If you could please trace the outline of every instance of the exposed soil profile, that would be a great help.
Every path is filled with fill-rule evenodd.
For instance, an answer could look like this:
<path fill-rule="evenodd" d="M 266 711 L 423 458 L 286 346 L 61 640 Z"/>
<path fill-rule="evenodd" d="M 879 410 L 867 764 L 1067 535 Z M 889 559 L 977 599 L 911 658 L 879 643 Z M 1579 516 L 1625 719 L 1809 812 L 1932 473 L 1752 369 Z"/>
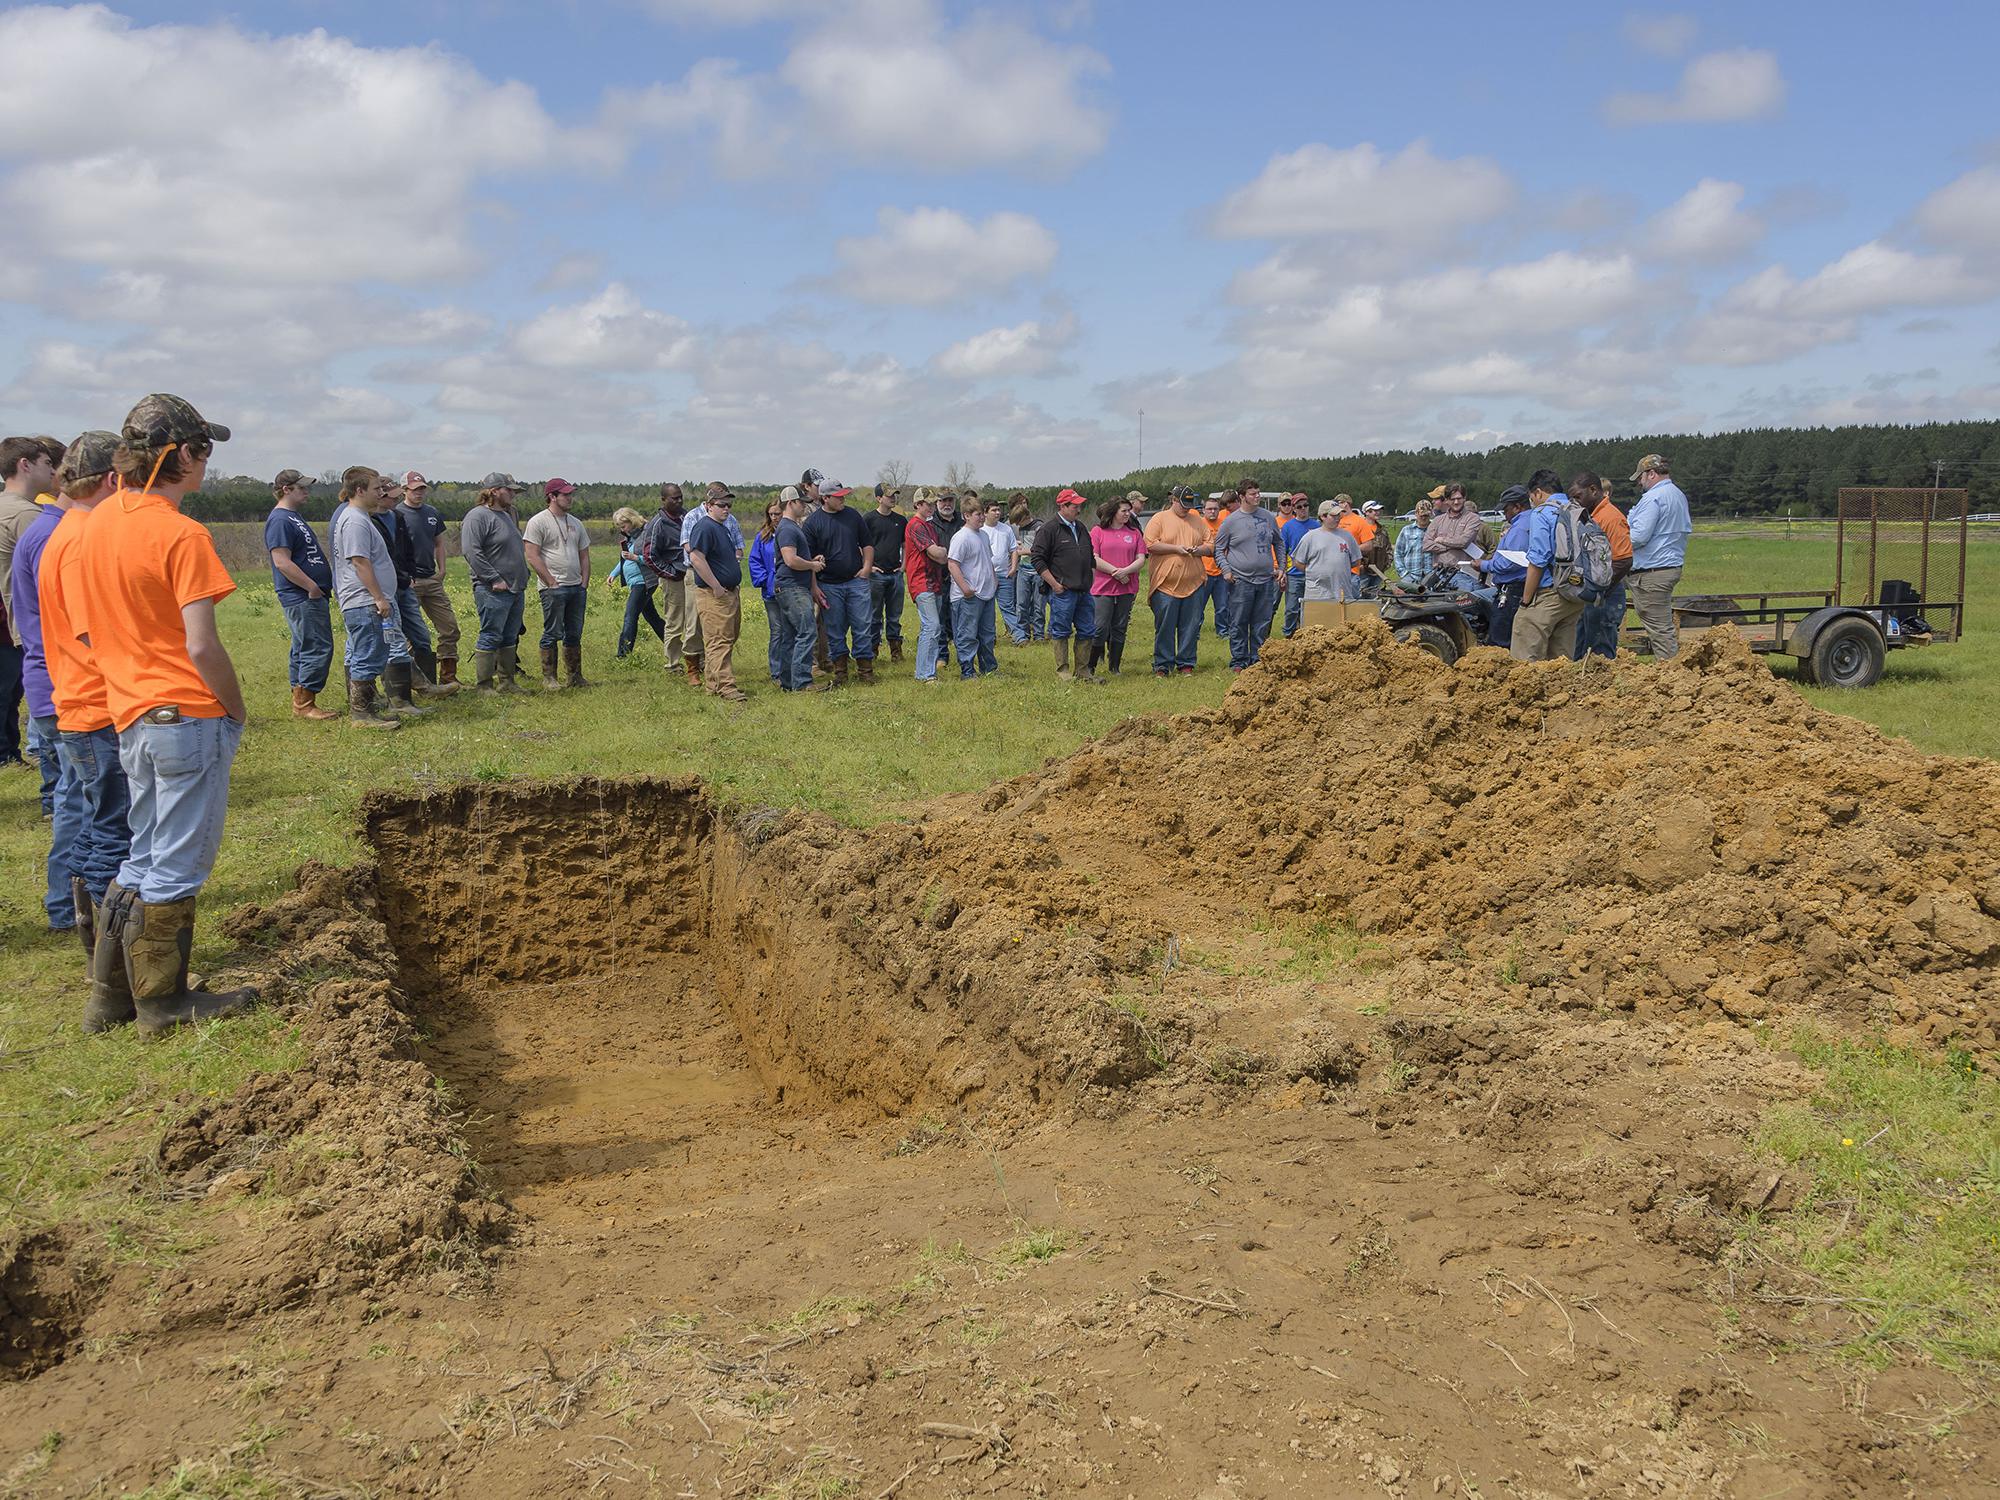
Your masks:
<path fill-rule="evenodd" d="M 58 1240 L 9 1252 L 0 1456 L 29 1494 L 145 1489 L 185 1460 L 244 1471 L 283 1493 L 856 1495 L 1870 1495 L 1991 1493 L 1999 1425 L 1985 1389 L 1933 1368 L 1858 1369 L 1813 1352 L 1847 1322 L 1737 1240 L 1745 1213 L 1784 1213 L 1800 1189 L 1744 1145 L 1763 1113 L 1814 1084 L 1765 1034 L 1796 1020 L 2000 1051 L 2000 768 L 1927 757 L 1801 702 L 1725 636 L 1671 666 L 1523 667 L 1481 651 L 1453 670 L 1359 627 L 1275 644 L 1215 710 L 1129 724 L 1036 772 L 865 833 L 801 812 L 739 814 L 690 780 L 467 786 L 367 802 L 368 869 L 304 872 L 299 893 L 232 922 L 249 964 L 288 990 L 311 1060 L 168 1132 L 156 1168 L 173 1190 L 215 1200 L 219 1240 L 156 1282 L 95 1268 Z"/>

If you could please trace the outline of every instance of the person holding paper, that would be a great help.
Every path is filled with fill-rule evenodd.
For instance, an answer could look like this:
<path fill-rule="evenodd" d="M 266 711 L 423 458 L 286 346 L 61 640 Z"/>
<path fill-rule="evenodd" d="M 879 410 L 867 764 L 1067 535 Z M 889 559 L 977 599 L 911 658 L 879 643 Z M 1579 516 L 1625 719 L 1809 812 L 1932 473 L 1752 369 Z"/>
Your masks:
<path fill-rule="evenodd" d="M 1492 590 L 1486 586 L 1473 564 L 1493 551 L 1493 539 L 1490 530 L 1468 502 L 1464 485 L 1454 482 L 1447 485 L 1438 510 L 1425 533 L 1422 550 L 1434 565 L 1451 571 L 1454 586 L 1470 591 L 1490 604 L 1494 603 Z"/>
<path fill-rule="evenodd" d="M 1527 517 L 1530 507 L 1528 491 L 1524 485 L 1512 485 L 1502 493 L 1500 504 L 1508 523 L 1492 556 L 1476 560 L 1476 566 L 1494 589 L 1495 597 L 1489 615 L 1488 644 L 1504 649 L 1511 647 L 1513 621 L 1520 604 L 1522 584 L 1526 574 Z"/>

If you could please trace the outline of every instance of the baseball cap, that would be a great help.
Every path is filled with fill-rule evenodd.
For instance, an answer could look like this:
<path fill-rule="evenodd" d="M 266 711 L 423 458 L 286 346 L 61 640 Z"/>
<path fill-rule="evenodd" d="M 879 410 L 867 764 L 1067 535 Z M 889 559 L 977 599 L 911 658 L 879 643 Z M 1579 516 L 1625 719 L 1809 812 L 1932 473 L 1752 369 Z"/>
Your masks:
<path fill-rule="evenodd" d="M 919 487 L 914 493 L 912 500 L 913 505 L 935 504 L 937 496 L 929 487 Z"/>
<path fill-rule="evenodd" d="M 415 485 L 421 485 L 428 486 L 428 481 L 422 473 L 413 469 L 405 472 L 401 477 L 401 483 L 406 486 Z"/>
<path fill-rule="evenodd" d="M 544 486 L 545 495 L 549 497 L 572 494 L 576 487 L 566 480 L 558 477 L 549 479 Z"/>
<path fill-rule="evenodd" d="M 1141 492 L 1135 489 L 1128 492 L 1124 497 L 1125 501 L 1137 508 L 1142 507 L 1150 503 L 1147 497 Z"/>
<path fill-rule="evenodd" d="M 1510 505 L 1525 505 L 1529 503 L 1529 492 L 1525 486 L 1516 484 L 1507 487 L 1500 496 L 1499 503 L 1503 509 Z"/>
<path fill-rule="evenodd" d="M 823 473 L 815 468 L 807 468 L 802 474 L 799 484 L 801 488 L 808 486 L 815 486 L 824 489 L 826 482 Z"/>
<path fill-rule="evenodd" d="M 310 485 L 311 481 L 306 475 L 294 468 L 286 468 L 275 475 L 272 481 L 273 494 L 280 494 L 295 485 Z"/>
<path fill-rule="evenodd" d="M 785 486 L 780 494 L 780 501 L 784 504 L 789 504 L 801 499 L 801 490 L 796 486 Z"/>
<path fill-rule="evenodd" d="M 484 476 L 479 483 L 478 488 L 483 490 L 492 489 L 503 489 L 518 492 L 523 489 L 522 484 L 509 473 L 502 471 L 493 471 Z"/>
<path fill-rule="evenodd" d="M 67 446 L 57 470 L 57 479 L 62 482 L 98 477 L 110 473 L 113 467 L 113 456 L 119 443 L 117 435 L 101 430 L 91 430 L 81 434 Z"/>
<path fill-rule="evenodd" d="M 704 503 L 710 503 L 722 500 L 729 500 L 734 498 L 733 493 L 726 484 L 718 481 L 707 484 Z"/>
<path fill-rule="evenodd" d="M 142 398 L 125 417 L 120 440 L 129 444 L 154 448 L 200 439 L 221 442 L 230 439 L 230 428 L 204 420 L 193 405 L 178 396 L 156 393 Z"/>
<path fill-rule="evenodd" d="M 1364 503 L 1362 507 L 1363 513 L 1373 511 L 1380 512 L 1383 508 L 1381 502 L 1375 500 L 1371 500 Z"/>
<path fill-rule="evenodd" d="M 1433 501 L 1438 501 L 1442 499 L 1446 492 L 1447 486 L 1441 483 L 1430 491 L 1428 492 L 1427 497 Z"/>
<path fill-rule="evenodd" d="M 1072 488 L 1065 488 L 1058 493 L 1055 502 L 1058 506 L 1066 504 L 1086 504 L 1085 499 Z"/>
<path fill-rule="evenodd" d="M 1666 459 L 1658 454 L 1647 454 L 1640 461 L 1630 478 L 1630 482 L 1636 482 L 1647 472 L 1664 475 L 1670 474 L 1670 468 Z"/>
<path fill-rule="evenodd" d="M 823 483 L 821 492 L 823 498 L 843 497 L 848 495 L 852 492 L 848 487 L 837 481 L 827 481 Z"/>
<path fill-rule="evenodd" d="M 1188 485 L 1175 485 L 1169 490 L 1169 499 L 1194 499 L 1194 491 Z"/>
<path fill-rule="evenodd" d="M 1322 518 L 1336 515 L 1340 512 L 1337 503 L 1331 500 L 1321 501 L 1317 509 L 1317 514 Z"/>

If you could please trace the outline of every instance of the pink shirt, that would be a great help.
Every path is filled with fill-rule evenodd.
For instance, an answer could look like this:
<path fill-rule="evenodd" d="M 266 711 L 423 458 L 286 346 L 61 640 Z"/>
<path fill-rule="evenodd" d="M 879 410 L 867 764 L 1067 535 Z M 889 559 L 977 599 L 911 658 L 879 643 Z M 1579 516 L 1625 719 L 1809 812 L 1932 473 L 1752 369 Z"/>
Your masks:
<path fill-rule="evenodd" d="M 1116 567 L 1127 567 L 1145 555 L 1144 535 L 1135 525 L 1119 529 L 1107 529 L 1101 526 L 1092 528 L 1090 534 L 1093 547 L 1098 558 Z M 1092 595 L 1108 596 L 1135 595 L 1139 592 L 1139 576 L 1137 572 L 1122 580 L 1116 580 L 1101 572 L 1094 572 L 1090 591 Z"/>

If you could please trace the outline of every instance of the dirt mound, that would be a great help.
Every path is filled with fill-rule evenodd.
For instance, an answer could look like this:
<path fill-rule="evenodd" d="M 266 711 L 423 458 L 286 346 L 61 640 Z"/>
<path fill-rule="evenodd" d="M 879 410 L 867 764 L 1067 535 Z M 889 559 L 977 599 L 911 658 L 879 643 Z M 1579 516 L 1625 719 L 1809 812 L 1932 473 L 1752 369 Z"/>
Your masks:
<path fill-rule="evenodd" d="M 1044 771 L 997 787 L 978 809 L 926 825 L 927 851 L 963 850 L 949 865 L 956 899 L 1024 905 L 1040 920 L 1152 945 L 1235 906 L 1347 922 L 1421 965 L 1406 972 L 1407 998 L 1459 1006 L 1518 1005 L 1757 1022 L 1814 1011 L 1842 1025 L 1957 1039 L 1991 1057 L 2000 1040 L 2000 766 L 1924 755 L 1855 721 L 1809 707 L 1726 630 L 1710 634 L 1674 664 L 1522 664 L 1483 649 L 1450 668 L 1396 643 L 1374 622 L 1275 642 L 1218 707 L 1167 720 L 1134 721 Z"/>

